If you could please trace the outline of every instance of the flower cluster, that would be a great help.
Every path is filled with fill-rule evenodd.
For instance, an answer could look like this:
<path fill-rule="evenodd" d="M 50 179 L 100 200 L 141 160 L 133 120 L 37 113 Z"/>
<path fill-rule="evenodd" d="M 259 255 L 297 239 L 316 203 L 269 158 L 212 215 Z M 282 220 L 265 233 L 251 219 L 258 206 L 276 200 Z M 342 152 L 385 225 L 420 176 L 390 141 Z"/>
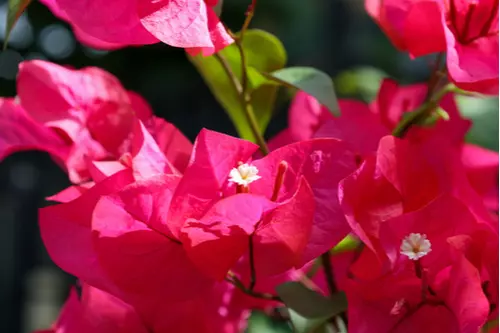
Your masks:
<path fill-rule="evenodd" d="M 297 281 L 326 296 L 343 290 L 347 299 L 346 319 L 350 333 L 444 332 L 476 333 L 498 317 L 498 153 L 464 142 L 472 121 L 462 118 L 454 98 L 455 91 L 442 82 L 445 77 L 439 67 L 429 84 L 400 85 L 392 79 L 384 79 L 375 100 L 368 104 L 354 100 L 339 100 L 341 116 L 336 117 L 311 94 L 299 90 L 290 106 L 288 127 L 266 143 L 267 147 L 203 128 L 192 144 L 175 126 L 155 116 L 141 96 L 124 88 L 116 77 L 96 67 L 75 69 L 35 59 L 20 63 L 16 97 L 0 99 L 0 158 L 21 150 L 35 149 L 45 151 L 68 173 L 72 186 L 46 199 L 55 203 L 38 211 L 42 238 L 51 258 L 61 269 L 78 278 L 78 286 L 73 289 L 50 333 L 164 333 L 168 332 L 233 333 L 244 332 L 251 309 L 267 311 L 285 306 L 295 310 L 275 288 L 287 281 Z M 446 51 L 449 77 L 458 87 L 485 93 L 498 92 L 498 1 L 366 0 L 367 8 L 398 48 L 415 56 Z M 162 42 L 210 55 L 233 41 L 213 10 L 217 0 L 101 1 L 42 0 L 55 14 L 71 23 L 79 39 L 91 45 L 107 48 Z M 357 245 L 349 251 L 331 251 L 345 239 Z"/>

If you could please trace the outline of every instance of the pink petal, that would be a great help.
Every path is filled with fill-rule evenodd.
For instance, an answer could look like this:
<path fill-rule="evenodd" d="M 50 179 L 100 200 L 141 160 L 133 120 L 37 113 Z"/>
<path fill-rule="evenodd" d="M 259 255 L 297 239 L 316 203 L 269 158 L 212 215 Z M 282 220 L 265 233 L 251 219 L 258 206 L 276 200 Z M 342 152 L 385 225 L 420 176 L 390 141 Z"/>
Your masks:
<path fill-rule="evenodd" d="M 191 218 L 200 219 L 212 201 L 221 197 L 223 188 L 226 184 L 231 169 L 237 167 L 238 162 L 246 162 L 257 149 L 257 145 L 247 141 L 204 129 L 202 129 L 194 143 L 193 152 L 189 163 L 184 172 L 184 176 L 176 190 L 174 195 L 168 217 L 169 222 L 175 230 L 174 235 L 179 231 L 186 219 Z"/>
<path fill-rule="evenodd" d="M 0 99 L 0 160 L 15 152 L 29 150 L 39 150 L 46 151 L 54 157 L 63 161 L 67 158 L 69 151 L 68 145 L 53 131 L 43 126 L 36 123 L 29 117 L 21 106 L 17 104 L 11 99 Z"/>
<path fill-rule="evenodd" d="M 400 193 L 405 200 L 403 202 L 405 211 L 415 210 L 429 202 L 436 197 L 440 190 L 441 183 L 437 173 L 434 168 L 426 158 L 419 154 L 419 146 L 410 144 L 406 141 L 391 136 L 387 136 L 381 139 L 377 155 L 377 166 L 381 172 L 387 179 Z M 423 183 L 421 179 L 427 179 Z"/>
<path fill-rule="evenodd" d="M 55 322 L 53 333 L 64 333 L 64 331 L 79 333 L 84 333 L 85 331 L 84 321 L 82 317 L 83 309 L 76 290 L 72 287 L 68 298 L 64 304 L 62 308 L 56 323 Z"/>
<path fill-rule="evenodd" d="M 449 265 L 450 259 L 448 253 L 448 237 L 470 233 L 479 226 L 474 217 L 468 209 L 468 207 L 459 200 L 451 196 L 444 195 L 439 197 L 429 204 L 421 209 L 414 212 L 405 214 L 387 221 L 381 225 L 380 238 L 383 247 L 392 263 L 394 264 L 399 257 L 406 259 L 399 251 L 403 239 L 411 233 L 416 233 L 425 234 L 432 245 L 432 251 L 427 255 L 421 259 L 425 266 L 432 272 L 429 273 L 435 273 Z"/>
<path fill-rule="evenodd" d="M 127 167 L 121 163 L 117 161 L 96 161 L 90 160 L 87 167 L 91 177 L 95 182 L 99 182 L 109 177 L 118 172 L 126 169 Z"/>
<path fill-rule="evenodd" d="M 153 112 L 149 104 L 142 96 L 137 93 L 133 91 L 127 91 L 128 96 L 130 103 L 130 105 L 135 114 L 137 118 L 143 122 L 147 122 L 149 120 L 153 117 Z"/>
<path fill-rule="evenodd" d="M 498 174 L 499 160 L 498 153 L 481 147 L 470 144 L 465 144 L 462 149 L 462 162 L 466 168 L 467 176 L 472 186 L 483 198 L 487 207 L 493 210 L 498 210 L 498 186 L 499 172 Z"/>
<path fill-rule="evenodd" d="M 132 156 L 132 168 L 137 175 L 143 178 L 147 178 L 159 174 L 178 174 L 178 171 L 172 166 L 158 146 L 153 138 L 144 126 L 142 122 L 136 120 L 134 127 L 133 135 L 134 135 L 131 143 L 130 152 Z"/>
<path fill-rule="evenodd" d="M 279 191 L 278 201 L 288 198 L 294 193 L 299 180 L 300 174 L 304 176 L 314 193 L 316 205 L 316 210 L 311 237 L 304 254 L 304 263 L 310 261 L 329 249 L 346 236 L 350 231 L 338 201 L 336 200 L 339 182 L 356 169 L 355 156 L 348 148 L 345 143 L 335 139 L 313 139 L 313 140 L 298 142 L 275 150 L 265 157 L 252 163 L 259 169 L 259 174 L 262 178 L 251 184 L 251 192 L 260 194 L 271 198 L 278 169 L 281 162 L 285 161 L 289 166 L 284 178 L 284 182 Z"/>
<path fill-rule="evenodd" d="M 450 311 L 444 305 L 424 305 L 408 318 L 403 321 L 393 332 L 398 333 L 414 333 L 427 332 L 431 333 L 452 332 L 467 332 L 465 331 L 459 331 L 456 319 Z"/>
<path fill-rule="evenodd" d="M 84 284 L 81 297 L 82 309 L 82 326 L 86 328 L 86 332 L 105 333 L 109 333 L 113 332 L 120 333 L 148 333 L 148 329 L 144 325 L 141 319 L 135 311 L 133 307 L 119 299 L 99 289 Z"/>
<path fill-rule="evenodd" d="M 391 79 L 384 79 L 381 84 L 376 100 L 371 103 L 370 107 L 374 113 L 379 114 L 382 122 L 390 130 L 394 129 L 401 119 L 404 112 L 412 111 L 422 104 L 427 93 L 427 88 L 425 84 L 418 84 L 407 86 L 401 86 L 395 81 Z"/>
<path fill-rule="evenodd" d="M 52 201 L 60 203 L 66 203 L 74 200 L 78 198 L 90 188 L 96 184 L 93 182 L 86 182 L 88 183 L 83 183 L 79 185 L 71 186 L 65 189 L 58 193 L 51 196 L 44 198 L 48 201 Z"/>
<path fill-rule="evenodd" d="M 183 173 L 189 162 L 190 156 L 194 145 L 172 124 L 160 118 L 154 117 L 151 122 L 147 123 L 150 132 L 154 138 L 161 151 L 163 152 L 170 163 L 179 171 Z"/>
<path fill-rule="evenodd" d="M 76 2 L 68 0 L 56 0 L 59 8 L 65 12 L 69 22 L 81 31 L 90 36 L 108 43 L 128 45 L 138 45 L 153 44 L 159 41 L 147 31 L 141 24 L 137 12 L 137 4 L 136 0 L 113 0 L 111 1 L 93 0 L 82 2 Z"/>
<path fill-rule="evenodd" d="M 447 303 L 454 313 L 459 325 L 461 332 L 473 332 L 477 331 L 484 325 L 487 320 L 489 312 L 489 303 L 483 292 L 478 272 L 476 268 L 462 256 L 452 267 L 450 274 L 450 283 L 448 292 Z"/>
<path fill-rule="evenodd" d="M 273 151 L 283 146 L 296 142 L 296 139 L 293 137 L 289 128 L 286 128 L 286 129 L 280 132 L 272 138 L 267 142 L 268 150 Z"/>
<path fill-rule="evenodd" d="M 115 284 L 126 293 L 127 299 L 142 312 L 161 311 L 161 307 L 169 303 L 192 298 L 210 285 L 210 280 L 204 278 L 188 259 L 181 243 L 170 234 L 165 217 L 172 191 L 172 180 L 175 184 L 175 179 L 159 177 L 132 184 L 113 196 L 103 197 L 95 207 L 92 221 L 93 241 L 98 256 L 99 262 Z M 189 288 L 179 288 L 184 285 Z"/>
<path fill-rule="evenodd" d="M 109 153 L 96 141 L 93 139 L 88 131 L 84 129 L 85 130 L 80 131 L 76 140 L 73 144 L 69 153 L 69 155 L 65 161 L 70 180 L 74 183 L 78 183 L 89 180 L 90 174 L 88 167 L 90 161 L 105 159 L 109 157 Z M 99 180 L 103 178 L 95 178 Z"/>
<path fill-rule="evenodd" d="M 100 266 L 91 241 L 91 217 L 95 206 L 101 196 L 110 193 L 117 191 L 127 184 L 133 181 L 132 174 L 127 171 L 123 171 L 90 188 L 84 194 L 73 201 L 67 203 L 46 207 L 39 210 L 39 220 L 42 239 L 52 260 L 60 267 L 67 272 L 78 277 L 92 285 L 110 290 L 114 290 Z"/>
<path fill-rule="evenodd" d="M 362 102 L 353 100 L 340 100 L 339 105 L 342 113 L 340 117 L 331 119 L 323 124 L 313 136 L 317 138 L 324 137 L 333 138 L 337 138 L 346 142 L 354 151 L 364 156 L 377 150 L 379 140 L 384 136 L 390 134 L 388 129 L 380 122 L 379 116 L 371 112 L 368 106 Z M 364 136 L 359 134 L 364 132 Z"/>
<path fill-rule="evenodd" d="M 365 8 L 367 12 L 375 21 L 384 32 L 389 37 L 396 48 L 402 51 L 405 50 L 405 44 L 402 36 L 401 25 L 403 24 L 396 24 L 387 18 L 386 12 L 387 10 L 384 5 L 384 0 L 365 0 Z M 392 15 L 397 18 L 404 16 L 400 14 L 401 15 Z M 408 1 L 400 2 L 407 5 Z"/>
<path fill-rule="evenodd" d="M 498 65 L 499 53 L 498 33 L 487 37 L 482 37 L 469 44 L 465 45 L 460 44 L 450 30 L 446 29 L 447 51 L 447 65 L 449 74 L 452 81 L 460 88 L 485 94 L 498 95 L 499 85 L 498 77 L 499 69 Z"/>
<path fill-rule="evenodd" d="M 149 32 L 166 44 L 177 47 L 190 48 L 196 48 L 196 50 L 191 50 L 190 53 L 196 53 L 201 51 L 204 55 L 209 55 L 232 43 L 232 39 L 227 33 L 212 9 L 208 7 L 203 0 L 162 0 L 158 1 L 148 0 L 138 2 L 138 12 L 142 23 Z"/>
<path fill-rule="evenodd" d="M 291 268 L 299 268 L 304 265 L 303 258 L 306 247 L 310 240 L 314 217 L 315 209 L 315 202 L 313 193 L 304 177 L 301 177 L 297 191 L 292 198 L 282 203 L 267 215 L 258 227 L 253 238 L 255 263 L 256 271 L 259 277 L 264 276 L 270 276 L 285 272 Z"/>
<path fill-rule="evenodd" d="M 365 161 L 358 170 L 340 182 L 339 189 L 339 200 L 345 214 L 348 223 L 354 233 L 372 250 L 376 252 L 376 242 L 379 236 L 379 229 L 382 222 L 392 217 L 398 216 L 403 213 L 403 206 L 400 195 L 395 187 L 377 170 L 375 157 L 369 157 Z"/>
<path fill-rule="evenodd" d="M 411 6 L 406 13 L 406 17 L 403 26 L 403 32 L 406 47 L 411 56 L 416 57 L 434 53 L 441 52 L 446 50 L 446 43 L 443 23 L 444 11 L 443 5 L 438 2 L 433 0 L 427 1 L 415 1 L 410 0 L 409 2 L 413 2 Z M 398 0 L 390 0 L 396 2 Z"/>
<path fill-rule="evenodd" d="M 40 0 L 41 3 L 48 7 L 53 14 L 60 19 L 65 21 L 71 24 L 74 33 L 77 39 L 83 44 L 87 46 L 92 47 L 96 49 L 108 50 L 112 50 L 127 46 L 126 44 L 119 44 L 109 43 L 89 35 L 82 30 L 77 26 L 71 23 L 69 19 L 64 10 L 60 8 L 56 0 Z"/>
<path fill-rule="evenodd" d="M 187 220 L 181 231 L 181 240 L 189 257 L 205 274 L 219 280 L 223 280 L 229 270 L 248 249 L 249 236 L 254 233 L 257 224 L 262 218 L 264 213 L 274 208 L 276 204 L 262 197 L 249 194 L 237 194 L 221 200 L 214 204 L 200 220 L 192 219 Z"/>
<path fill-rule="evenodd" d="M 43 61 L 35 60 L 21 63 L 17 84 L 18 93 L 22 105 L 32 117 L 48 126 L 59 128 L 73 141 L 77 141 L 82 129 L 87 127 L 93 138 L 109 151 L 116 154 L 119 147 L 127 137 L 131 130 L 134 117 L 127 91 L 123 88 L 117 78 L 109 73 L 94 67 L 88 67 L 81 70 L 73 70 Z M 111 130 L 115 135 L 110 136 Z"/>
<path fill-rule="evenodd" d="M 294 137 L 296 141 L 299 141 L 311 139 L 318 128 L 327 121 L 334 118 L 327 108 L 323 106 L 313 97 L 302 91 L 299 91 L 292 102 L 289 111 L 289 122 L 290 134 Z"/>

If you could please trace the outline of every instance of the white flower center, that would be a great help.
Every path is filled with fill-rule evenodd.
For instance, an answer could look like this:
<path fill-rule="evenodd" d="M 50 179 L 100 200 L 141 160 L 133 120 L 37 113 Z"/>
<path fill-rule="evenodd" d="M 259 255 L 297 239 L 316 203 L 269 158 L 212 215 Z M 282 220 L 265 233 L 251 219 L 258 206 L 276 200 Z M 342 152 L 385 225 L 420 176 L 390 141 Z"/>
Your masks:
<path fill-rule="evenodd" d="M 424 256 L 431 252 L 431 242 L 427 238 L 425 234 L 411 233 L 403 239 L 400 249 L 400 253 L 405 255 L 409 257 L 409 259 L 414 260 L 418 260 Z"/>
<path fill-rule="evenodd" d="M 258 174 L 258 170 L 255 166 L 251 165 L 245 163 L 240 165 L 236 168 L 234 168 L 230 171 L 229 178 L 229 182 L 235 183 L 239 185 L 248 186 L 252 182 L 261 178 Z"/>

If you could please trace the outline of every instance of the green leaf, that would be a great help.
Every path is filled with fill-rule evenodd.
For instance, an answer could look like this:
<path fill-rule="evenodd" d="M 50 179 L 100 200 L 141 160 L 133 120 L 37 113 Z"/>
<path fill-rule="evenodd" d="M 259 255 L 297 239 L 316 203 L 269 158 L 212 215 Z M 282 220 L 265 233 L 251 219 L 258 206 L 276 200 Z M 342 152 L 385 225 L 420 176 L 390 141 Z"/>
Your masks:
<path fill-rule="evenodd" d="M 294 329 L 294 332 L 299 333 L 308 333 L 313 332 L 317 329 L 321 327 L 321 325 L 328 321 L 329 317 L 313 318 L 312 319 L 301 315 L 297 312 L 292 309 L 287 309 Z"/>
<path fill-rule="evenodd" d="M 5 50 L 7 47 L 11 32 L 15 25 L 17 21 L 29 4 L 30 4 L 31 0 L 9 0 L 8 3 L 7 21 L 6 28 L 4 44 L 3 49 Z"/>
<path fill-rule="evenodd" d="M 291 67 L 264 74 L 268 77 L 268 78 L 288 87 L 293 87 L 301 90 L 315 97 L 318 101 L 329 109 L 331 113 L 337 116 L 341 114 L 340 113 L 336 96 L 332 79 L 328 75 L 323 72 L 311 67 Z"/>
<path fill-rule="evenodd" d="M 278 38 L 262 30 L 251 29 L 246 31 L 242 44 L 247 62 L 248 91 L 251 96 L 252 107 L 261 132 L 264 133 L 272 114 L 279 86 L 260 74 L 274 71 L 283 68 L 286 63 L 286 51 Z M 223 67 L 215 55 L 204 57 L 200 55 L 194 57 L 188 56 L 190 60 L 201 74 L 212 93 L 228 114 L 241 137 L 248 140 L 256 142 L 244 112 L 240 98 Z M 232 71 L 241 83 L 242 70 L 240 53 L 236 45 L 232 44 L 219 52 L 227 61 Z"/>
<path fill-rule="evenodd" d="M 288 309 L 292 323 L 297 333 L 307 333 L 313 331 L 334 316 L 344 311 L 347 307 L 347 301 L 344 293 L 340 292 L 332 297 L 328 298 L 306 287 L 302 284 L 298 282 L 287 282 L 278 286 L 276 290 L 279 295 Z"/>

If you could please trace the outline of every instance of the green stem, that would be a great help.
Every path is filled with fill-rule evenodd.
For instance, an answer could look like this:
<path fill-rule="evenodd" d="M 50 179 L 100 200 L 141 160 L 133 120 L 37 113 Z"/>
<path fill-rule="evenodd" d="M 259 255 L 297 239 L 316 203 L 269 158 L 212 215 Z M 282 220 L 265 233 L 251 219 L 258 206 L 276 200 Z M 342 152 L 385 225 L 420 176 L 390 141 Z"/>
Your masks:
<path fill-rule="evenodd" d="M 408 114 L 408 116 L 401 121 L 392 132 L 393 136 L 402 138 L 412 126 L 419 123 L 427 118 L 435 109 L 439 104 L 441 100 L 447 93 L 452 92 L 454 88 L 453 84 L 448 84 L 436 93 L 426 102 L 414 111 Z"/>
<path fill-rule="evenodd" d="M 427 86 L 428 88 L 424 104 L 414 111 L 401 121 L 393 131 L 393 135 L 397 137 L 403 137 L 412 126 L 424 120 L 433 112 L 440 100 L 444 95 L 436 97 L 440 97 L 435 105 L 436 96 L 434 91 L 438 88 L 443 77 L 446 73 L 441 70 L 442 63 L 444 59 L 445 54 L 442 52 L 437 56 L 432 73 Z M 436 94 L 441 94 L 439 90 Z M 445 91 L 450 92 L 451 90 Z"/>
<path fill-rule="evenodd" d="M 331 262 L 330 251 L 321 254 L 321 261 L 323 269 L 329 292 L 332 297 L 339 291 L 335 283 L 335 280 L 333 272 L 333 268 Z M 341 332 L 341 328 L 339 325 L 339 321 L 344 323 L 346 319 L 345 314 L 341 314 L 332 318 L 331 323 L 336 331 L 337 332 Z"/>
<path fill-rule="evenodd" d="M 338 290 L 335 284 L 334 280 L 333 269 L 331 263 L 330 255 L 329 252 L 325 252 L 325 253 L 321 255 L 321 261 L 323 266 L 325 277 L 329 291 L 332 296 L 338 292 Z"/>
<path fill-rule="evenodd" d="M 214 57 L 218 60 L 226 74 L 229 78 L 237 94 L 239 95 L 243 111 L 248 122 L 262 154 L 266 156 L 269 152 L 267 145 L 264 138 L 260 132 L 260 130 L 252 108 L 250 95 L 248 93 L 244 93 L 243 94 L 244 90 L 242 85 L 233 71 L 229 63 L 225 57 L 220 53 L 216 53 Z M 242 62 L 243 64 L 244 55 L 242 52 Z M 246 73 L 245 69 L 243 72 Z M 244 78 L 246 78 L 246 74 L 245 75 Z"/>
<path fill-rule="evenodd" d="M 252 2 L 249 7 L 246 13 L 245 12 L 246 17 L 243 25 L 240 31 L 240 36 L 239 38 L 242 42 L 244 34 L 248 28 L 252 20 L 254 15 L 257 2 L 257 0 L 252 0 Z"/>

